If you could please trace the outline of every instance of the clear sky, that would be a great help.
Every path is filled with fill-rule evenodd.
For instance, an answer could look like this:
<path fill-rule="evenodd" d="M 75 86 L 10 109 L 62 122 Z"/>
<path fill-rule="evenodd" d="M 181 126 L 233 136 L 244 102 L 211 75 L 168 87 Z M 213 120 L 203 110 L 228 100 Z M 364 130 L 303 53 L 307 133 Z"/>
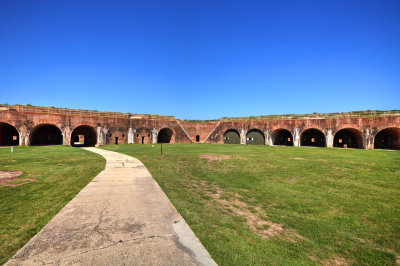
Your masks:
<path fill-rule="evenodd" d="M 182 119 L 211 119 L 226 116 L 242 116 L 295 113 L 334 112 L 375 109 L 400 109 L 400 0 L 394 0 L 329 0 L 302 1 L 268 0 L 219 1 L 215 0 L 144 0 L 108 1 L 0 0 L 0 103 L 24 104 L 110 111 L 172 115 Z"/>

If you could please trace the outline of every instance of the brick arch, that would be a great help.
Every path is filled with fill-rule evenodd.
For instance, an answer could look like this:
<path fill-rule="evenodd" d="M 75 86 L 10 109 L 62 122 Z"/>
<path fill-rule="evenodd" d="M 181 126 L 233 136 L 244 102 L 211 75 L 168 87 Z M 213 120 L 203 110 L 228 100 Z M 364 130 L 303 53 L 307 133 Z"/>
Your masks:
<path fill-rule="evenodd" d="M 17 125 L 14 121 L 4 120 L 0 120 L 0 123 L 3 123 L 8 124 L 12 126 L 17 129 L 21 127 L 22 126 Z"/>
<path fill-rule="evenodd" d="M 298 126 L 299 130 L 299 135 L 302 135 L 304 131 L 311 129 L 315 129 L 321 131 L 325 136 L 326 138 L 326 133 L 328 128 L 330 127 L 326 126 L 321 126 L 317 124 L 316 125 L 312 124 L 313 125 L 304 125 Z"/>
<path fill-rule="evenodd" d="M 63 123 L 59 121 L 52 121 L 43 120 L 39 121 L 36 121 L 28 126 L 27 128 L 31 131 L 35 128 L 36 128 L 41 125 L 51 125 L 55 126 L 62 131 L 63 128 L 69 125 L 65 124 L 67 123 Z"/>
<path fill-rule="evenodd" d="M 91 147 L 96 145 L 98 136 L 97 135 L 96 128 L 93 127 L 89 125 L 79 125 L 74 128 L 71 132 L 70 143 L 71 146 L 78 146 Z M 77 144 L 77 142 L 79 142 L 79 135 L 83 135 L 84 137 L 83 143 Z"/>
<path fill-rule="evenodd" d="M 246 132 L 246 145 L 265 145 L 265 135 L 263 131 L 257 128 L 252 128 Z"/>
<path fill-rule="evenodd" d="M 21 134 L 17 128 L 12 124 L 4 122 L 0 122 L 0 146 L 18 146 L 20 143 Z"/>
<path fill-rule="evenodd" d="M 374 149 L 383 149 L 400 150 L 400 127 L 387 127 L 377 132 L 374 138 Z"/>
<path fill-rule="evenodd" d="M 63 137 L 61 129 L 57 126 L 53 124 L 47 123 L 42 123 L 35 126 L 35 127 L 30 130 L 29 141 L 29 142 L 31 146 L 52 145 L 59 145 L 63 144 Z"/>
<path fill-rule="evenodd" d="M 334 136 L 333 141 L 333 147 L 337 147 L 344 148 L 342 147 L 353 148 L 359 148 L 359 149 L 363 148 L 365 144 L 364 143 L 363 138 L 364 140 L 363 133 L 359 129 L 348 127 L 344 127 L 339 130 L 336 130 L 336 131 L 333 136 Z"/>
<path fill-rule="evenodd" d="M 278 130 L 285 130 L 289 131 L 292 135 L 294 135 L 294 131 L 295 127 L 272 127 L 274 128 L 269 128 L 268 130 L 270 133 L 274 132 Z"/>
<path fill-rule="evenodd" d="M 158 131 L 157 136 L 157 143 L 171 143 L 175 134 L 174 130 L 169 127 L 164 127 Z"/>
<path fill-rule="evenodd" d="M 224 133 L 224 144 L 240 144 L 240 132 L 238 130 L 230 128 L 231 129 L 227 129 Z"/>
<path fill-rule="evenodd" d="M 269 126 L 268 129 L 271 133 L 274 131 L 281 129 L 283 129 L 288 130 L 293 136 L 294 132 L 294 128 L 297 126 L 293 125 L 289 125 L 280 123 L 281 124 Z"/>
<path fill-rule="evenodd" d="M 220 131 L 224 133 L 228 130 L 232 129 L 237 131 L 240 132 L 243 127 L 243 125 L 239 125 L 228 123 L 230 124 L 225 124 L 221 125 L 221 127 Z"/>
<path fill-rule="evenodd" d="M 293 146 L 293 138 L 294 134 L 289 130 L 285 128 L 278 128 L 272 131 L 271 132 L 272 145 L 276 145 Z"/>
<path fill-rule="evenodd" d="M 381 131 L 387 128 L 400 128 L 400 122 L 398 123 L 393 122 L 391 123 L 379 124 L 375 125 L 372 129 L 373 129 L 374 137 Z"/>
<path fill-rule="evenodd" d="M 68 127 L 68 126 L 73 130 L 80 126 L 86 126 L 94 128 L 96 130 L 98 126 L 103 127 L 103 124 L 97 123 L 92 123 L 88 121 L 79 121 L 77 124 L 77 122 L 69 124 L 63 124 L 64 127 Z M 104 126 L 106 126 L 107 128 L 111 127 L 107 124 L 104 124 Z"/>
<path fill-rule="evenodd" d="M 241 126 L 243 125 L 239 125 L 232 123 L 229 123 L 225 124 L 221 124 L 213 133 L 214 135 L 217 131 L 218 135 L 219 133 L 217 143 L 226 144 L 225 137 L 225 133 L 230 130 L 234 130 L 234 131 L 238 132 L 239 136 L 239 140 L 240 139 L 241 133 L 243 128 Z M 248 129 L 244 129 L 247 134 Z"/>
<path fill-rule="evenodd" d="M 343 129 L 351 128 L 352 129 L 357 130 L 362 133 L 364 130 L 364 128 L 358 125 L 352 124 L 341 124 L 340 126 L 336 127 L 334 127 L 332 131 L 332 135 L 334 135 L 339 131 Z"/>
<path fill-rule="evenodd" d="M 325 130 L 322 130 L 316 127 L 311 127 L 309 128 L 304 129 L 299 133 L 300 137 L 300 146 L 307 146 L 322 147 L 326 147 L 327 142 L 326 137 Z"/>

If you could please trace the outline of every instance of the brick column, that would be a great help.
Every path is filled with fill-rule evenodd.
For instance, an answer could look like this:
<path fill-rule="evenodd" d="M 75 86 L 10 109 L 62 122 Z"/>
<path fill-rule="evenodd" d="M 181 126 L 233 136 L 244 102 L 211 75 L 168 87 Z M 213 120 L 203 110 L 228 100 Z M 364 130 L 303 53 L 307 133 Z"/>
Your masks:
<path fill-rule="evenodd" d="M 246 137 L 247 131 L 248 130 L 242 129 L 240 131 L 240 144 L 246 144 Z"/>
<path fill-rule="evenodd" d="M 326 147 L 331 148 L 333 147 L 333 141 L 334 139 L 332 133 L 332 129 L 327 129 L 326 132 Z"/>
<path fill-rule="evenodd" d="M 300 139 L 299 128 L 295 128 L 294 130 L 293 139 L 293 146 L 299 147 L 300 145 Z"/>

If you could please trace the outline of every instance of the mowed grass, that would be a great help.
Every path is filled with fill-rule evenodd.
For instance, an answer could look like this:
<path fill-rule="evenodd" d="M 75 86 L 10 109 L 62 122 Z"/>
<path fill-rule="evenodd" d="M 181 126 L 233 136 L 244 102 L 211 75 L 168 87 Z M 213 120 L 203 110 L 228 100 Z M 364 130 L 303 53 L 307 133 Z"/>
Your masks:
<path fill-rule="evenodd" d="M 274 265 L 347 264 L 394 265 L 400 258 L 400 151 L 363 150 L 293 147 L 280 147 L 200 144 L 175 144 L 163 145 L 164 154 L 160 156 L 160 144 L 154 146 L 150 145 L 111 145 L 103 148 L 134 156 L 143 162 L 219 265 Z M 200 159 L 198 155 L 230 155 L 232 159 L 210 162 L 206 159 Z"/>
<path fill-rule="evenodd" d="M 0 264 L 4 263 L 13 255 L 27 242 L 86 185 L 105 167 L 105 159 L 99 155 L 81 149 L 64 146 L 49 146 L 47 147 L 14 147 L 14 153 L 10 153 L 10 148 L 0 148 L 0 171 L 21 171 L 25 173 L 19 178 L 32 178 L 38 181 L 15 187 L 0 186 Z M 17 180 L 11 183 L 21 183 Z"/>

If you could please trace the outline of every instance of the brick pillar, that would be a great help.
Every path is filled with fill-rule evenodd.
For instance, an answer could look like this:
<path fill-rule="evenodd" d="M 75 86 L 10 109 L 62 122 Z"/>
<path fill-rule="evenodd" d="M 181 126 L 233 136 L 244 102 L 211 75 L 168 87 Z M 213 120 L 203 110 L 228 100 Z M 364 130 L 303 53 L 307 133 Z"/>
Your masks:
<path fill-rule="evenodd" d="M 374 147 L 374 138 L 376 134 L 374 134 L 374 133 L 371 129 L 367 128 L 363 130 L 363 137 L 364 147 L 362 148 L 369 149 L 373 149 Z"/>
<path fill-rule="evenodd" d="M 22 135 L 23 146 L 28 146 L 30 145 L 30 141 L 29 136 L 30 138 L 30 132 L 31 134 L 30 130 L 26 130 Z"/>
<path fill-rule="evenodd" d="M 240 144 L 246 144 L 246 137 L 247 131 L 248 130 L 242 129 L 240 131 Z"/>
<path fill-rule="evenodd" d="M 106 144 L 106 135 L 108 131 L 108 127 L 107 129 L 104 125 L 103 129 L 101 126 L 98 126 L 97 129 L 97 142 L 96 146 L 101 146 Z"/>
<path fill-rule="evenodd" d="M 267 130 L 266 132 L 265 130 L 265 134 L 266 140 L 265 138 L 266 143 L 265 144 L 269 146 L 273 146 L 272 133 L 272 131 L 271 130 Z"/>
<path fill-rule="evenodd" d="M 152 142 L 153 144 L 157 143 L 158 133 L 158 131 L 154 129 L 152 131 Z"/>
<path fill-rule="evenodd" d="M 17 130 L 19 134 L 19 145 L 22 146 L 28 146 L 29 144 L 29 137 L 30 131 L 25 128 L 26 127 L 20 127 L 22 128 L 17 128 Z"/>
<path fill-rule="evenodd" d="M 299 128 L 295 128 L 294 131 L 293 137 L 294 135 L 293 142 L 293 146 L 299 147 L 300 145 L 300 139 Z"/>
<path fill-rule="evenodd" d="M 333 146 L 333 141 L 334 139 L 332 133 L 332 129 L 327 129 L 326 132 L 326 145 L 328 148 L 332 148 Z"/>
<path fill-rule="evenodd" d="M 63 145 L 66 145 L 71 146 L 71 137 L 72 131 L 70 127 L 69 126 L 65 126 L 62 130 L 63 141 Z"/>

